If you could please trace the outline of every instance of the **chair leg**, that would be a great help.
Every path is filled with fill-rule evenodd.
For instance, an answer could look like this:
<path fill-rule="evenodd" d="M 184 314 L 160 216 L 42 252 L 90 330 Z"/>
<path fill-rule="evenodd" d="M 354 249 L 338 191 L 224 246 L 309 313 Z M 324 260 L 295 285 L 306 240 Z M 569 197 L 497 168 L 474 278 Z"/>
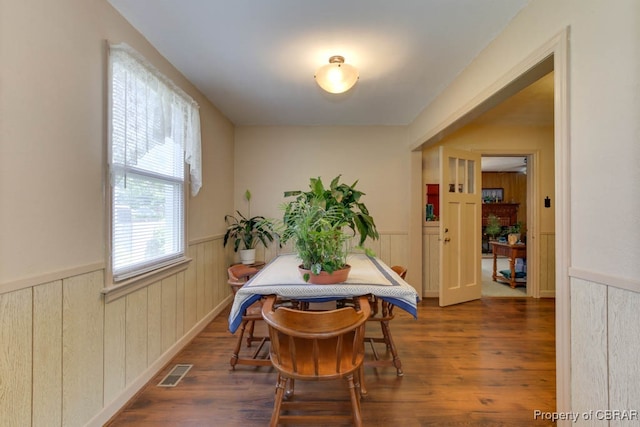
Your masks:
<path fill-rule="evenodd" d="M 361 396 L 365 396 L 369 393 L 368 392 L 366 388 L 364 376 L 364 364 L 363 362 L 358 370 L 359 390 Z"/>
<path fill-rule="evenodd" d="M 248 322 L 247 337 L 247 347 L 251 347 L 252 341 L 255 341 L 254 334 L 255 321 L 253 320 L 252 320 Z"/>
<path fill-rule="evenodd" d="M 240 326 L 238 334 L 239 334 L 236 343 L 232 356 L 230 360 L 230 364 L 233 371 L 235 369 L 235 365 L 238 363 L 240 350 L 241 348 L 243 336 L 248 322 L 247 320 L 243 320 Z"/>
<path fill-rule="evenodd" d="M 287 384 L 287 379 L 278 373 L 274 402 L 274 406 L 270 422 L 270 427 L 277 427 L 279 420 L 281 407 L 285 391 Z"/>
<path fill-rule="evenodd" d="M 354 425 L 358 427 L 362 426 L 362 422 L 360 410 L 360 401 L 357 393 L 353 375 L 348 375 L 346 378 L 348 384 L 351 401 L 352 409 L 353 421 Z"/>

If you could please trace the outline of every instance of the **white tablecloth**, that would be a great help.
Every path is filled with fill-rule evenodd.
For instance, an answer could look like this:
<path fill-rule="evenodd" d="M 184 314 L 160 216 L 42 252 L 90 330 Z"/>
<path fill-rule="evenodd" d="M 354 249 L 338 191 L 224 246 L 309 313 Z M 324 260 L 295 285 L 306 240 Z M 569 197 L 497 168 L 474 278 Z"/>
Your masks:
<path fill-rule="evenodd" d="M 297 267 L 302 262 L 295 254 L 285 254 L 275 258 L 261 270 L 236 293 L 229 318 L 229 330 L 234 333 L 241 323 L 242 314 L 246 308 L 263 296 L 273 294 L 288 299 L 293 299 L 312 302 L 319 302 L 370 294 L 375 295 L 393 304 L 417 317 L 417 303 L 419 299 L 418 295 L 414 288 L 402 279 L 388 266 L 377 258 L 368 256 L 364 254 L 352 254 L 348 256 L 347 263 L 352 267 L 347 282 L 329 285 L 316 285 L 305 283 Z"/>

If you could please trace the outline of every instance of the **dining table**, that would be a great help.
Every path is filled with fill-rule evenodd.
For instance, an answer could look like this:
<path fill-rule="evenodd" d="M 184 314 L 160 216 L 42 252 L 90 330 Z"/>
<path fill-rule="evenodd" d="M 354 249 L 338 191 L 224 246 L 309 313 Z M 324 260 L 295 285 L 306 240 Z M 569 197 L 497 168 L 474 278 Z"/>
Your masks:
<path fill-rule="evenodd" d="M 297 267 L 302 263 L 297 254 L 281 254 L 275 257 L 261 269 L 241 288 L 236 293 L 228 320 L 230 332 L 234 333 L 242 322 L 242 315 L 246 308 L 264 296 L 274 294 L 284 299 L 315 303 L 351 298 L 364 295 L 373 295 L 396 306 L 417 318 L 417 305 L 420 297 L 414 288 L 377 257 L 362 253 L 352 253 L 347 256 L 347 263 L 352 267 L 346 282 L 316 285 L 305 282 Z"/>

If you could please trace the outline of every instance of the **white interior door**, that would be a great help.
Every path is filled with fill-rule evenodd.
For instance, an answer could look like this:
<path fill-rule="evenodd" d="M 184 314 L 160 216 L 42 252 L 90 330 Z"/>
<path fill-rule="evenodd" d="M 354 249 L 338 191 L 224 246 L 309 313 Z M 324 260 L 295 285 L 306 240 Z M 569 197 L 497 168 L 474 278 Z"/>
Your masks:
<path fill-rule="evenodd" d="M 440 186 L 440 257 L 441 261 L 439 299 L 440 306 L 445 306 L 481 298 L 482 285 L 481 268 L 481 154 L 475 153 L 440 146 Z"/>

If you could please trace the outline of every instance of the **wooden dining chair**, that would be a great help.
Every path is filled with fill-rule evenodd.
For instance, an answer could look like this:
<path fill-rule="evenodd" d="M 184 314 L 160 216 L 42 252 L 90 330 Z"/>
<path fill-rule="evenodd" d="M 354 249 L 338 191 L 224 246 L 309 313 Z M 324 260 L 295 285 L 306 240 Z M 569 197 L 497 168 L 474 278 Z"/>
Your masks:
<path fill-rule="evenodd" d="M 268 340 L 268 336 L 254 336 L 255 324 L 258 321 L 262 321 L 262 301 L 259 300 L 247 308 L 243 314 L 241 323 L 237 334 L 237 338 L 234 350 L 230 360 L 231 369 L 235 369 L 236 364 L 244 365 L 263 366 L 271 366 L 270 359 L 263 357 L 259 357 L 262 350 L 265 344 Z M 257 268 L 241 264 L 236 264 L 228 267 L 228 282 L 234 295 L 248 280 L 259 271 Z M 240 357 L 243 338 L 246 332 L 246 337 L 247 347 L 251 347 L 253 341 L 260 342 L 251 356 L 252 357 Z"/>
<path fill-rule="evenodd" d="M 381 328 L 382 336 L 365 336 L 365 341 L 369 342 L 372 350 L 374 359 L 365 361 L 365 366 L 369 367 L 388 366 L 394 366 L 397 372 L 397 376 L 403 376 L 402 364 L 392 337 L 390 326 L 389 322 L 395 318 L 394 305 L 375 296 L 370 296 L 370 303 L 372 307 L 372 312 L 367 321 L 371 323 L 378 323 Z M 384 343 L 386 347 L 387 351 L 391 352 L 391 359 L 381 359 L 375 347 L 374 343 Z M 407 270 L 404 266 L 395 265 L 390 268 L 395 272 L 404 280 L 406 276 Z"/>
<path fill-rule="evenodd" d="M 278 374 L 274 404 L 270 425 L 275 426 L 281 423 L 292 422 L 297 424 L 306 421 L 318 425 L 330 425 L 339 422 L 352 421 L 355 426 L 362 426 L 359 383 L 360 371 L 364 358 L 364 341 L 365 323 L 371 311 L 367 296 L 358 297 L 352 307 L 323 311 L 305 311 L 274 305 L 276 299 L 273 295 L 267 297 L 262 308 L 263 317 L 268 326 L 271 341 L 270 352 L 271 361 Z M 350 397 L 351 415 L 345 415 L 337 412 L 329 406 L 335 400 L 330 396 L 322 402 L 305 400 L 294 400 L 294 388 L 295 380 L 310 381 L 325 381 L 343 379 L 347 382 Z M 321 408 L 322 414 L 316 411 Z"/>

